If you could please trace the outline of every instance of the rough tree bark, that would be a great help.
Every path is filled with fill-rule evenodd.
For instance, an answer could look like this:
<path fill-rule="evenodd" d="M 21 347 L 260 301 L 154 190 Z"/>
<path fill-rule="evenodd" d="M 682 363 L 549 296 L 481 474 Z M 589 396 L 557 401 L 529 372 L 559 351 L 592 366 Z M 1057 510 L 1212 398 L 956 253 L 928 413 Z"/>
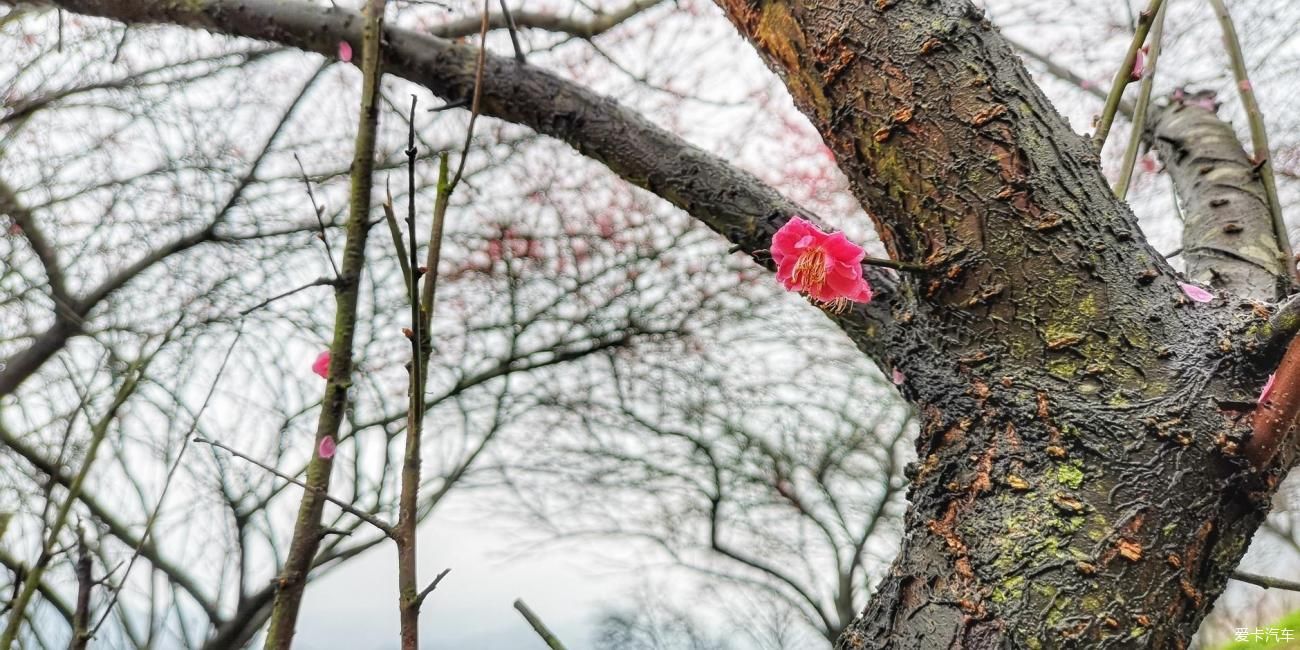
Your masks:
<path fill-rule="evenodd" d="M 1146 241 L 1128 207 L 1112 195 L 1088 140 L 1070 130 L 999 35 L 967 0 L 814 0 L 719 0 L 729 17 L 762 53 L 829 144 L 895 259 L 925 264 L 930 272 L 889 283 L 886 300 L 834 317 L 866 354 L 906 378 L 902 391 L 923 417 L 903 550 L 867 609 L 840 639 L 840 648 L 1183 647 L 1212 605 L 1268 508 L 1269 498 L 1295 457 L 1294 423 L 1300 392 L 1281 381 L 1269 417 L 1256 417 L 1256 397 L 1297 325 L 1296 310 L 1257 302 L 1279 299 L 1285 271 L 1264 266 L 1262 283 L 1227 271 L 1208 277 L 1217 294 L 1211 303 L 1192 302 L 1178 286 L 1182 279 Z M 692 213 L 761 262 L 769 233 L 798 207 L 617 105 L 535 68 L 494 56 L 488 59 L 483 111 L 564 140 L 627 179 Z M 122 0 L 59 0 L 65 9 L 133 22 L 165 22 L 264 39 L 326 54 L 359 31 L 356 13 L 272 0 L 145 2 Z M 465 98 L 471 85 L 473 49 L 391 27 L 386 33 L 388 69 L 452 100 Z M 1183 186 L 1184 203 L 1219 207 L 1204 189 Z M 1213 245 L 1244 258 L 1240 236 Z M 1188 239 L 1204 243 L 1220 217 L 1209 214 L 1207 230 Z M 1179 144 L 1189 156 L 1205 144 L 1190 136 Z M 1268 259 L 1276 259 L 1277 242 L 1258 241 Z M 1177 131 L 1177 124 L 1160 119 L 1157 133 Z"/>
<path fill-rule="evenodd" d="M 869 607 L 840 639 L 840 648 L 1029 647 L 1183 647 L 1212 605 L 1267 509 L 1268 497 L 1293 456 L 1271 447 L 1254 468 L 1241 457 L 1264 367 L 1276 363 L 1276 346 L 1255 345 L 1247 330 L 1266 326 L 1267 309 L 1226 292 L 1208 304 L 1193 303 L 1178 287 L 1179 277 L 1145 241 L 1130 210 L 1112 195 L 1088 140 L 1070 131 L 984 16 L 965 0 L 855 3 L 722 0 L 723 8 L 779 74 L 832 149 L 894 258 L 926 262 L 934 277 L 904 285 L 917 299 L 908 327 L 924 334 L 925 347 L 899 349 L 890 361 L 908 377 L 904 392 L 924 416 L 903 551 Z M 1274 298 L 1284 280 L 1274 279 L 1261 297 Z M 1238 288 L 1226 274 L 1214 284 L 1227 292 Z M 1277 241 L 1264 241 L 1264 252 L 1276 259 Z"/>

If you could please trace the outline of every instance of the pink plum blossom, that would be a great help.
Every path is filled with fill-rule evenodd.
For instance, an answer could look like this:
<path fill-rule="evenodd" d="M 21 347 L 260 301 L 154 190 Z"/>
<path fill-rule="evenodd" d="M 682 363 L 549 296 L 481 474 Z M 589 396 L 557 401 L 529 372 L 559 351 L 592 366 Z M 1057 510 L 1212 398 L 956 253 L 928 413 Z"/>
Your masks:
<path fill-rule="evenodd" d="M 807 220 L 794 216 L 774 234 L 770 251 L 777 268 L 777 278 L 785 288 L 805 294 L 816 302 L 835 309 L 843 309 L 849 302 L 868 303 L 872 298 L 872 290 L 863 275 L 861 263 L 865 255 L 861 247 L 849 241 L 841 231 L 829 235 Z"/>
<path fill-rule="evenodd" d="M 338 58 L 343 62 L 350 62 L 352 59 L 353 53 L 351 45 L 346 41 L 340 41 L 338 45 Z"/>

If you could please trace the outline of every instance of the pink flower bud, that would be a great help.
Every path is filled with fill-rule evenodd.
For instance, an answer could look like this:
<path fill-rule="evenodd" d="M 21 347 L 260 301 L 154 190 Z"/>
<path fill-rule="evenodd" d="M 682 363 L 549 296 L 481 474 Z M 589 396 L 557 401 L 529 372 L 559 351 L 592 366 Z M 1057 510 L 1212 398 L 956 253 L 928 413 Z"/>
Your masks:
<path fill-rule="evenodd" d="M 1131 75 L 1131 80 L 1134 81 L 1140 80 L 1143 76 L 1145 71 L 1145 59 L 1146 55 L 1149 51 L 1149 46 L 1144 46 L 1136 52 L 1136 57 L 1134 61 L 1134 66 Z"/>
<path fill-rule="evenodd" d="M 326 436 L 319 442 L 318 454 L 321 458 L 328 459 L 334 456 L 337 448 L 335 440 L 332 436 Z"/>
<path fill-rule="evenodd" d="M 323 378 L 328 378 L 331 358 L 330 351 L 327 350 L 320 353 L 312 365 L 312 371 L 316 374 Z"/>

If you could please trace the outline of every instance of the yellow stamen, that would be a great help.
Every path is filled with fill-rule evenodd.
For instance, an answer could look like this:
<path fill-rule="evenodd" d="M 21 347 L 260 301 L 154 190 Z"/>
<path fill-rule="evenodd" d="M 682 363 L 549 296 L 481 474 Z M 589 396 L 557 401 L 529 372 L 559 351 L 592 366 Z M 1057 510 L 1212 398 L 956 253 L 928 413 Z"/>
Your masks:
<path fill-rule="evenodd" d="M 850 304 L 850 301 L 846 298 L 840 297 L 828 302 L 817 301 L 823 309 L 834 314 L 840 314 L 846 311 Z"/>
<path fill-rule="evenodd" d="M 815 287 L 819 287 L 825 282 L 827 261 L 825 254 L 820 248 L 814 247 L 806 250 L 799 256 L 792 273 L 792 280 L 806 290 Z"/>

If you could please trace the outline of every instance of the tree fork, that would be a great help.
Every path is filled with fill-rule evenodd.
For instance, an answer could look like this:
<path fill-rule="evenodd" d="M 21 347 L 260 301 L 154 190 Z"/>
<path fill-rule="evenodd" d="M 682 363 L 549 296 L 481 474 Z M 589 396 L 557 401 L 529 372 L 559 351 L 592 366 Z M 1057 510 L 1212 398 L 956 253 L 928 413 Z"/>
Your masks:
<path fill-rule="evenodd" d="M 1068 128 L 991 25 L 966 0 L 793 3 L 780 0 L 719 0 L 722 7 L 778 74 L 824 138 L 896 259 L 925 260 L 932 277 L 903 277 L 899 291 L 916 296 L 911 354 L 894 360 L 907 379 L 901 388 L 923 419 L 902 552 L 869 606 L 840 639 L 839 648 L 1184 647 L 1213 603 L 1262 518 L 1283 467 L 1255 470 L 1240 454 L 1268 360 L 1244 344 L 1246 332 L 1267 326 L 1268 312 L 1230 295 L 1202 305 L 1181 292 L 1179 276 L 1146 243 L 1131 212 L 1108 188 L 1090 143 Z"/>

